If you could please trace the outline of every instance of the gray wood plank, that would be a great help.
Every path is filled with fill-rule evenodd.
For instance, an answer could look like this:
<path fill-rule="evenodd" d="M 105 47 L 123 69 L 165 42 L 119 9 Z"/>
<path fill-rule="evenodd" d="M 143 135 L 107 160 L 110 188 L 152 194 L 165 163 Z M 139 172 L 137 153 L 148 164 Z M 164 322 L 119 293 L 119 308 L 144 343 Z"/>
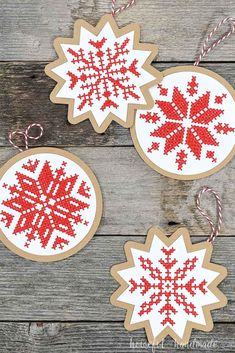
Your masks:
<path fill-rule="evenodd" d="M 231 353 L 235 351 L 235 325 L 227 324 L 215 324 L 213 331 L 208 333 L 200 331 L 193 331 L 189 344 L 183 348 L 175 343 L 171 338 L 167 337 L 162 343 L 157 346 L 148 346 L 144 330 L 140 330 L 132 332 L 126 331 L 121 323 L 47 323 L 33 322 L 31 323 L 0 323 L 0 353 L 62 353 L 66 352 L 71 353 L 99 353 L 108 353 L 112 352 L 117 353 L 136 352 L 134 353 L 177 352 L 200 353 L 209 352 L 229 352 Z"/>
<path fill-rule="evenodd" d="M 111 11 L 111 0 L 94 0 L 84 1 L 62 0 L 52 1 L 44 0 L 38 1 L 0 0 L 1 10 L 0 21 L 1 25 L 0 32 L 1 45 L 0 50 L 0 60 L 41 60 L 46 61 L 55 58 L 55 54 L 52 44 L 55 37 L 62 36 L 71 36 L 74 22 L 77 18 L 83 18 L 89 21 L 94 25 L 103 14 Z M 208 30 L 213 28 L 221 19 L 235 13 L 235 4 L 233 0 L 215 0 L 212 5 L 210 0 L 187 1 L 177 0 L 178 1 L 162 0 L 157 1 L 149 0 L 138 0 L 136 6 L 117 17 L 118 24 L 123 25 L 134 21 L 141 25 L 141 41 L 156 43 L 160 49 L 158 59 L 164 61 L 174 61 L 193 60 L 203 41 Z M 234 59 L 235 36 L 209 56 L 209 60 L 221 60 L 226 61 Z M 126 1 L 118 1 L 119 5 Z"/>
<path fill-rule="evenodd" d="M 144 163 L 137 153 L 134 147 L 116 147 L 112 148 L 106 147 L 72 147 L 67 149 L 82 159 L 90 166 L 97 176 L 101 186 L 104 200 L 104 210 L 101 224 L 98 230 L 98 234 L 118 234 L 145 235 L 148 229 L 153 225 L 158 225 L 167 232 L 171 232 L 178 225 L 183 225 L 189 228 L 192 234 L 204 234 L 206 238 L 209 231 L 207 223 L 196 209 L 195 204 L 195 196 L 200 187 L 206 185 L 214 186 L 220 192 L 223 203 L 224 225 L 221 234 L 230 235 L 235 235 L 235 201 L 234 196 L 235 190 L 234 177 L 235 159 L 219 172 L 207 178 L 194 181 L 183 181 L 170 179 L 159 174 Z M 0 148 L 0 165 L 17 152 L 12 148 Z M 214 200 L 206 196 L 203 202 L 203 207 L 209 211 L 212 217 L 215 215 L 215 207 Z"/>
<path fill-rule="evenodd" d="M 130 240 L 144 242 L 145 237 L 118 236 L 95 236 L 91 242 L 79 253 L 65 260 L 50 264 L 27 261 L 8 251 L 1 243 L 0 246 L 0 317 L 1 321 L 74 321 L 119 321 L 123 322 L 126 310 L 114 307 L 109 302 L 111 294 L 115 291 L 118 286 L 117 282 L 110 275 L 110 266 L 126 261 L 123 249 L 125 242 Z M 228 277 L 221 283 L 220 287 L 227 297 L 229 302 L 225 308 L 212 311 L 213 319 L 217 322 L 234 322 L 235 304 L 234 266 L 235 262 L 235 237 L 224 238 L 220 237 L 215 243 L 213 257 L 213 262 L 226 266 L 228 270 Z M 193 238 L 193 243 L 204 239 Z"/>
<path fill-rule="evenodd" d="M 1 83 L 0 98 L 0 110 L 1 114 L 0 123 L 0 146 L 10 146 L 7 137 L 9 131 L 23 128 L 34 122 L 41 122 L 45 129 L 45 136 L 36 143 L 39 145 L 72 145 L 95 146 L 103 146 L 132 145 L 129 129 L 126 129 L 113 122 L 104 134 L 97 134 L 92 127 L 89 121 L 85 121 L 77 125 L 70 125 L 67 121 L 67 105 L 54 104 L 49 101 L 49 95 L 55 83 L 55 82 L 46 76 L 44 72 L 45 63 L 0 63 L 0 79 Z M 205 67 L 210 69 L 223 76 L 229 83 L 235 87 L 235 64 L 226 64 L 206 64 Z M 161 70 L 178 65 L 177 63 L 169 64 L 160 64 L 156 66 Z"/>

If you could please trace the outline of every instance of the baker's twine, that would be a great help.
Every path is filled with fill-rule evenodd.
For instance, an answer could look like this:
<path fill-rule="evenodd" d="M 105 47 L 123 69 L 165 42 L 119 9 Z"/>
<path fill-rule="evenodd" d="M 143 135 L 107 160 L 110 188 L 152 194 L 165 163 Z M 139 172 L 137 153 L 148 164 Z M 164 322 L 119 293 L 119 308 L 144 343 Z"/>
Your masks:
<path fill-rule="evenodd" d="M 213 243 L 215 239 L 219 234 L 223 222 L 222 211 L 222 204 L 221 199 L 218 193 L 214 189 L 210 187 L 204 186 L 198 191 L 196 199 L 196 204 L 197 208 L 201 214 L 208 222 L 210 226 L 211 230 L 211 232 L 208 238 L 208 242 L 212 242 Z M 208 213 L 203 210 L 201 206 L 201 201 L 203 193 L 207 193 L 211 194 L 215 197 L 216 201 L 216 210 L 217 208 L 216 215 L 217 221 L 216 226 L 213 221 L 208 214 Z"/>
<path fill-rule="evenodd" d="M 129 8 L 134 5 L 135 5 L 136 1 L 137 0 L 131 0 L 126 4 L 119 7 L 115 9 L 116 1 L 117 0 L 112 0 L 112 15 L 113 17 Z"/>
<path fill-rule="evenodd" d="M 194 66 L 198 66 L 203 57 L 204 57 L 208 54 L 214 49 L 221 43 L 235 33 L 235 18 L 233 17 L 226 17 L 217 24 L 212 31 L 208 34 L 206 39 L 205 40 L 200 53 L 196 59 Z M 210 43 L 211 40 L 214 35 L 219 29 L 223 24 L 228 24 L 232 27 L 217 39 Z"/>
<path fill-rule="evenodd" d="M 18 130 L 11 132 L 9 132 L 9 134 L 8 138 L 10 143 L 13 147 L 17 149 L 21 152 L 24 150 L 27 150 L 29 147 L 29 140 L 38 140 L 43 134 L 43 128 L 41 124 L 33 123 L 34 124 L 30 124 L 24 131 Z M 23 149 L 20 146 L 13 142 L 15 136 L 23 136 L 25 145 Z M 30 133 L 30 130 L 36 127 L 38 130 L 38 134 L 34 136 L 33 137 Z"/>

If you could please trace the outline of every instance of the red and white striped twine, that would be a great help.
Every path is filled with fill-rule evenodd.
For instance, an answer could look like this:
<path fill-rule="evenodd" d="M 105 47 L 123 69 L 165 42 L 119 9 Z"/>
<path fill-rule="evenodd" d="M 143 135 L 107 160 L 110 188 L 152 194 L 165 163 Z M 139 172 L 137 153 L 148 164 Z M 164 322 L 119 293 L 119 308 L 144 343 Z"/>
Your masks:
<path fill-rule="evenodd" d="M 33 123 L 34 124 L 30 124 L 24 131 L 17 130 L 12 132 L 9 132 L 8 138 L 10 143 L 13 147 L 17 149 L 21 152 L 24 150 L 21 148 L 13 142 L 14 137 L 18 135 L 19 136 L 23 136 L 25 145 L 24 148 L 27 150 L 29 147 L 29 139 L 34 140 L 38 140 L 43 134 L 43 128 L 41 124 Z M 30 135 L 30 130 L 35 127 L 39 129 L 39 130 L 38 134 L 35 136 Z"/>
<path fill-rule="evenodd" d="M 211 232 L 208 238 L 208 242 L 212 242 L 213 243 L 215 239 L 218 235 L 221 229 L 222 223 L 223 223 L 222 210 L 222 204 L 221 199 L 219 195 L 214 189 L 210 187 L 204 186 L 198 191 L 196 200 L 196 204 L 197 208 L 203 217 L 206 218 L 211 228 Z M 217 213 L 217 224 L 215 227 L 215 225 L 210 217 L 201 207 L 201 200 L 203 193 L 208 193 L 212 194 L 215 198 L 216 199 Z"/>
<path fill-rule="evenodd" d="M 123 5 L 116 9 L 115 8 L 116 0 L 112 0 L 112 15 L 114 16 L 122 12 L 132 6 L 136 3 L 136 0 L 130 0 L 127 4 Z"/>
<path fill-rule="evenodd" d="M 196 59 L 194 66 L 198 66 L 203 57 L 204 57 L 226 39 L 230 37 L 231 35 L 235 33 L 235 18 L 233 17 L 226 17 L 216 25 L 214 29 L 209 33 L 203 45 L 200 53 Z M 209 43 L 211 39 L 221 26 L 225 24 L 226 23 L 230 24 L 231 28 L 220 37 L 217 40 L 213 41 L 210 45 Z"/>

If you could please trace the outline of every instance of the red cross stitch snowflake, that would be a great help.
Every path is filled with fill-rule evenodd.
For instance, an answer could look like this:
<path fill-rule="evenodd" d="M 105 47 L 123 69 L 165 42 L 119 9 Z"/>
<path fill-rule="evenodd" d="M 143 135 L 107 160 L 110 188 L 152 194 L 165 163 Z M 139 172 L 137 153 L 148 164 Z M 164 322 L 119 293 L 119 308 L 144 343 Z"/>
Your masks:
<path fill-rule="evenodd" d="M 146 277 L 142 276 L 138 284 L 132 277 L 130 280 L 130 292 L 133 293 L 138 290 L 143 297 L 146 293 L 150 293 L 153 288 L 154 293 L 150 295 L 149 300 L 141 303 L 139 310 L 139 316 L 150 313 L 154 308 L 155 306 L 159 306 L 158 310 L 162 314 L 163 318 L 161 322 L 162 326 L 166 326 L 168 323 L 173 326 L 175 325 L 174 316 L 177 312 L 174 303 L 182 307 L 184 311 L 188 316 L 193 315 L 195 318 L 198 314 L 196 306 L 187 299 L 188 293 L 193 297 L 199 291 L 205 295 L 208 291 L 204 288 L 207 284 L 204 278 L 198 285 L 193 276 L 187 279 L 187 277 L 196 268 L 198 260 L 196 256 L 191 259 L 189 257 L 183 264 L 182 268 L 176 267 L 178 262 L 173 256 L 175 251 L 174 246 L 167 249 L 164 246 L 160 251 L 162 252 L 162 256 L 158 263 L 159 267 L 154 267 L 152 261 L 147 257 L 145 258 L 141 256 L 139 258 L 140 266 L 146 273 Z M 164 275 L 159 268 L 163 267 Z"/>
<path fill-rule="evenodd" d="M 235 136 L 235 105 L 234 98 L 226 87 L 212 77 L 208 76 L 201 72 L 185 71 L 180 72 L 176 72 L 166 75 L 162 83 L 150 89 L 155 101 L 154 108 L 150 111 L 144 112 L 138 111 L 133 135 L 135 141 L 135 135 L 138 144 L 137 147 L 145 160 L 150 161 L 151 166 L 161 171 L 182 176 L 187 175 L 195 176 L 209 171 L 221 164 L 232 152 L 234 148 Z"/>
<path fill-rule="evenodd" d="M 86 118 L 90 117 L 96 132 L 102 132 L 108 127 L 112 118 L 128 128 L 132 123 L 134 112 L 134 108 L 142 105 L 149 106 L 149 93 L 145 86 L 155 82 L 160 76 L 159 72 L 149 65 L 156 52 L 156 48 L 152 45 L 146 46 L 138 43 L 138 34 L 135 25 L 128 26 L 124 29 L 118 29 L 112 16 L 106 15 L 95 28 L 80 20 L 75 25 L 74 40 L 59 39 L 55 46 L 60 59 L 46 67 L 46 73 L 59 83 L 51 96 L 53 101 L 64 104 L 64 98 L 70 106 L 68 116 L 70 123 L 78 123 Z"/>
<path fill-rule="evenodd" d="M 89 177 L 83 169 L 73 161 L 64 156 L 48 153 L 43 154 L 36 154 L 22 159 L 11 167 L 4 175 L 1 180 L 0 215 L 0 225 L 3 232 L 8 239 L 17 247 L 27 252 L 37 255 L 43 255 L 47 256 L 61 253 L 69 250 L 84 240 L 94 222 L 96 210 L 96 197 L 94 187 Z"/>
<path fill-rule="evenodd" d="M 186 343 L 189 338 L 192 327 L 208 330 L 211 325 L 206 309 L 220 307 L 226 304 L 226 299 L 213 283 L 219 276 L 221 281 L 227 273 L 223 267 L 210 263 L 211 249 L 211 243 L 191 244 L 188 232 L 184 229 L 180 229 L 169 238 L 165 237 L 159 230 L 152 228 L 149 234 L 145 245 L 134 243 L 127 243 L 126 248 L 127 262 L 113 267 L 112 274 L 122 286 L 112 295 L 112 301 L 114 305 L 127 308 L 128 314 L 125 323 L 126 329 L 133 329 L 145 326 L 150 343 L 159 343 L 168 333 L 179 343 Z"/>

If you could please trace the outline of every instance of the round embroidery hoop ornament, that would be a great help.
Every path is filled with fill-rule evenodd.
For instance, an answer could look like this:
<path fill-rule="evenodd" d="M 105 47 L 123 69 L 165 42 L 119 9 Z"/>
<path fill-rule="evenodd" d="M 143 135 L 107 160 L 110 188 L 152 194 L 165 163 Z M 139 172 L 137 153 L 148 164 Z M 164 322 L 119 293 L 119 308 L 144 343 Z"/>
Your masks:
<path fill-rule="evenodd" d="M 9 160 L 0 170 L 0 239 L 6 247 L 18 255 L 27 259 L 43 262 L 49 262 L 61 260 L 74 254 L 80 250 L 91 240 L 99 225 L 102 213 L 102 197 L 100 188 L 96 177 L 86 164 L 73 154 L 58 148 L 43 147 L 28 149 L 28 139 L 38 140 L 42 135 L 44 130 L 40 124 L 32 124 L 24 131 L 16 131 L 9 134 L 9 142 L 21 152 Z M 17 135 L 22 136 L 25 144 L 25 151 L 14 143 L 13 138 Z M 32 136 L 30 132 L 33 127 L 39 129 L 38 135 Z"/>
<path fill-rule="evenodd" d="M 235 151 L 235 92 L 232 86 L 222 77 L 210 70 L 198 66 L 202 58 L 223 41 L 235 32 L 235 18 L 228 17 L 221 21 L 209 34 L 196 61 L 194 66 L 183 66 L 171 68 L 164 71 L 161 84 L 155 85 L 150 91 L 155 102 L 154 108 L 145 112 L 138 110 L 136 114 L 135 123 L 131 129 L 132 138 L 137 151 L 145 162 L 153 169 L 166 176 L 177 179 L 190 180 L 206 177 L 216 172 L 226 165 L 233 158 Z M 233 27 L 220 38 L 209 44 L 210 40 L 220 27 L 227 22 Z"/>
<path fill-rule="evenodd" d="M 212 244 L 219 233 L 222 224 L 221 201 L 216 191 L 208 187 L 202 187 L 197 196 L 197 207 L 200 212 L 207 220 L 211 228 L 211 233 L 206 242 L 191 244 L 190 235 L 186 228 L 180 228 L 169 237 L 165 236 L 163 232 L 154 226 L 149 230 L 145 244 L 128 241 L 125 245 L 126 262 L 112 267 L 111 274 L 120 286 L 112 296 L 110 301 L 113 305 L 127 310 L 124 326 L 128 331 L 145 328 L 148 340 L 151 345 L 158 345 L 169 334 L 178 344 L 185 345 L 189 342 L 192 328 L 204 331 L 212 331 L 213 323 L 210 311 L 227 305 L 227 300 L 223 293 L 216 286 L 228 275 L 225 267 L 210 262 L 213 248 Z M 201 197 L 204 192 L 210 193 L 216 198 L 217 206 L 217 227 L 206 212 L 201 207 Z"/>
<path fill-rule="evenodd" d="M 116 0 L 112 0 L 112 14 L 104 15 L 95 28 L 82 19 L 77 20 L 74 27 L 74 38 L 57 38 L 54 42 L 54 46 L 59 58 L 46 66 L 45 73 L 58 83 L 50 95 L 51 102 L 62 104 L 68 104 L 68 121 L 72 124 L 77 124 L 89 118 L 96 132 L 103 133 L 113 120 L 124 127 L 128 128 L 134 124 L 135 109 L 150 109 L 154 103 L 149 92 L 150 87 L 161 81 L 163 75 L 150 64 L 157 54 L 157 46 L 140 42 L 140 27 L 134 23 L 119 29 L 113 17 L 136 3 L 132 0 L 115 10 Z"/>

